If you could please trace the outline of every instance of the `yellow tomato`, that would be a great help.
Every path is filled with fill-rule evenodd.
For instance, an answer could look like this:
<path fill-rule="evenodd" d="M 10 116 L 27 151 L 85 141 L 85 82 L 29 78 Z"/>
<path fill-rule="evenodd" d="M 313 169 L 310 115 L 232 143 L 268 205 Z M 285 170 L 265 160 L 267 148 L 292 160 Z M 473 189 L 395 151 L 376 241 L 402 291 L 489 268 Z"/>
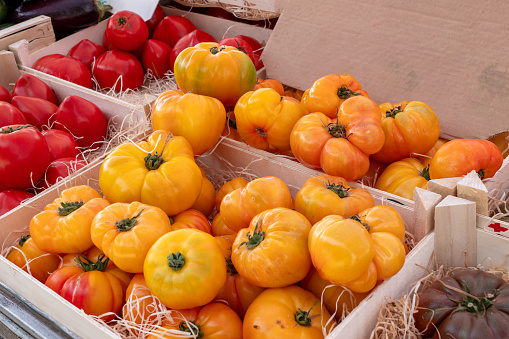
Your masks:
<path fill-rule="evenodd" d="M 105 159 L 100 169 L 99 183 L 104 196 L 111 202 L 119 202 L 130 203 L 136 201 L 161 208 L 167 215 L 175 215 L 191 207 L 200 195 L 202 183 L 202 175 L 200 169 L 194 160 L 193 150 L 184 137 L 171 135 L 164 131 L 159 130 L 152 133 L 147 140 L 136 144 L 130 143 L 124 143 L 115 148 Z"/>
<path fill-rule="evenodd" d="M 427 189 L 427 184 L 430 179 L 429 174 L 429 169 L 417 160 L 411 158 L 407 158 L 390 164 L 378 178 L 375 184 L 375 188 L 403 197 L 408 199 L 413 200 L 413 192 L 416 187 Z"/>

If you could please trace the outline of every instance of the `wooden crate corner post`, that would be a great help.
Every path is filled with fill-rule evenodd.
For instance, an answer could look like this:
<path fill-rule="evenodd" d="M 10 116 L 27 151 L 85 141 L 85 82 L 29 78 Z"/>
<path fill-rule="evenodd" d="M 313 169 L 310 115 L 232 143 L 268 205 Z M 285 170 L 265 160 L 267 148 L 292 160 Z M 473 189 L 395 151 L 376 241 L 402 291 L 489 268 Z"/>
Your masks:
<path fill-rule="evenodd" d="M 437 205 L 435 209 L 435 253 L 438 265 L 444 265 L 445 268 L 458 267 L 475 267 L 477 263 L 476 221 L 476 206 L 475 202 L 452 196 L 448 196 Z"/>
<path fill-rule="evenodd" d="M 476 213 L 481 214 L 487 216 L 489 215 L 488 204 L 488 190 L 479 177 L 476 171 L 473 170 L 460 180 L 457 185 L 457 197 L 465 199 L 476 203 Z"/>
<path fill-rule="evenodd" d="M 414 205 L 414 221 L 413 228 L 408 230 L 413 235 L 416 242 L 420 242 L 425 236 L 433 230 L 434 226 L 434 213 L 436 205 L 442 200 L 442 195 L 419 188 L 415 188 L 413 197 Z"/>

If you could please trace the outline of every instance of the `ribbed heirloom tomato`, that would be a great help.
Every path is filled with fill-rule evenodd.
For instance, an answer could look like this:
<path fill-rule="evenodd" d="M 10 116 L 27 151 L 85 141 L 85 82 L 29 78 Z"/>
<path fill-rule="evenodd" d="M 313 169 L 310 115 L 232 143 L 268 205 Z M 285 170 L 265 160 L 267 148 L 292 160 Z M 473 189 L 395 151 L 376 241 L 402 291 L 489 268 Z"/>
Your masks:
<path fill-rule="evenodd" d="M 286 95 L 284 89 L 283 85 L 278 81 L 274 79 L 264 79 L 258 78 L 255 85 L 254 90 L 255 92 L 257 89 L 266 88 L 271 88 L 275 90 L 279 95 L 284 96 Z"/>
<path fill-rule="evenodd" d="M 159 130 L 152 133 L 147 140 L 136 144 L 130 143 L 125 143 L 118 146 L 106 157 L 100 169 L 99 178 L 99 184 L 104 195 L 110 202 L 121 202 L 128 203 L 136 201 L 161 208 L 169 215 L 175 215 L 191 207 L 200 194 L 202 182 L 202 175 L 200 169 L 194 160 L 193 150 L 185 138 L 180 136 L 172 136 L 164 131 Z"/>
<path fill-rule="evenodd" d="M 195 155 L 200 155 L 204 153 L 215 145 L 219 139 L 223 130 L 226 120 L 226 112 L 224 107 L 220 101 L 211 97 L 190 93 L 186 93 L 176 90 L 168 90 L 159 95 L 153 106 L 151 119 L 154 130 L 164 130 L 172 133 L 176 135 L 185 137 L 192 147 Z"/>
<path fill-rule="evenodd" d="M 226 106 L 232 106 L 246 92 L 253 90 L 257 78 L 255 68 L 250 58 L 244 53 L 233 47 L 225 46 L 221 46 L 216 43 L 200 43 L 193 47 L 187 48 L 179 54 L 175 62 L 174 70 L 176 83 L 182 91 L 214 97 L 218 99 Z"/>
<path fill-rule="evenodd" d="M 241 97 L 237 102 L 235 106 L 235 113 L 237 130 L 242 138 L 247 144 L 256 148 L 268 151 L 285 151 L 290 150 L 290 134 L 294 125 L 299 119 L 308 113 L 303 106 L 293 98 L 287 97 L 283 97 L 275 90 L 271 88 L 263 88 L 252 92 L 248 92 Z"/>
<path fill-rule="evenodd" d="M 215 203 L 217 211 L 220 212 L 220 206 L 223 199 L 225 195 L 235 190 L 236 189 L 244 187 L 248 184 L 247 180 L 241 177 L 237 177 L 230 180 L 221 186 L 217 193 L 216 194 L 215 199 Z"/>
<path fill-rule="evenodd" d="M 310 168 L 322 168 L 327 174 L 341 177 L 349 181 L 361 178 L 369 170 L 369 155 L 377 152 L 383 147 L 384 137 L 379 109 L 375 102 L 365 96 L 353 96 L 342 103 L 337 113 L 338 119 L 331 119 L 323 113 L 311 113 L 298 120 L 291 133 L 290 140 L 292 152 L 301 163 Z"/>
<path fill-rule="evenodd" d="M 386 279 L 397 273 L 403 265 L 405 260 L 405 249 L 403 243 L 405 232 L 404 223 L 397 211 L 393 207 L 382 205 L 377 205 L 361 212 L 360 214 L 347 219 L 336 215 L 327 216 L 313 226 L 309 234 L 309 248 L 313 264 L 322 278 L 338 285 L 344 286 L 355 292 L 362 293 L 370 291 L 375 285 L 377 281 Z"/>
<path fill-rule="evenodd" d="M 212 235 L 211 225 L 206 216 L 202 213 L 196 210 L 192 209 L 188 209 L 178 214 L 172 218 L 172 222 L 171 229 L 174 230 L 188 228 L 197 229 Z"/>
<path fill-rule="evenodd" d="M 379 161 L 388 163 L 393 162 L 407 158 L 417 154 L 424 154 L 433 148 L 439 137 L 440 131 L 439 121 L 434 112 L 428 105 L 422 102 L 414 101 L 411 102 L 406 101 L 395 105 L 388 103 L 381 104 L 380 108 L 382 116 L 382 126 L 385 136 L 385 140 L 384 145 L 380 151 L 372 155 L 372 158 Z"/>
<path fill-rule="evenodd" d="M 407 158 L 396 162 L 389 165 L 377 179 L 375 184 L 375 188 L 412 200 L 413 200 L 413 197 L 414 190 L 417 186 L 426 190 L 428 182 L 430 180 L 429 173 L 429 168 L 425 166 L 416 159 Z"/>

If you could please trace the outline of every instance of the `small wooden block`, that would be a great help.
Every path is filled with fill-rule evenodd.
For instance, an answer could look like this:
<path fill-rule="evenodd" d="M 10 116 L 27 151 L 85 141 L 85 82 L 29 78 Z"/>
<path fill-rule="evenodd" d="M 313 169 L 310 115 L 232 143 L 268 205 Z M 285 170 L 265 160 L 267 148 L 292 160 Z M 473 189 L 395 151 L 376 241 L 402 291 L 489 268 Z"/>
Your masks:
<path fill-rule="evenodd" d="M 477 262 L 476 213 L 476 205 L 474 202 L 452 196 L 448 196 L 439 203 L 435 209 L 435 252 L 438 265 L 444 265 L 446 269 L 454 267 L 476 266 Z"/>
<path fill-rule="evenodd" d="M 457 187 L 457 197 L 472 201 L 476 203 L 476 213 L 488 216 L 489 215 L 488 204 L 488 192 L 486 187 L 481 180 L 474 169 L 458 182 Z"/>
<path fill-rule="evenodd" d="M 427 187 L 428 191 L 433 192 L 439 194 L 444 198 L 450 195 L 456 196 L 456 189 L 457 183 L 463 178 L 459 177 L 451 178 L 438 179 L 430 180 Z"/>
<path fill-rule="evenodd" d="M 414 235 L 415 242 L 418 242 L 434 229 L 434 217 L 436 205 L 442 200 L 442 196 L 436 193 L 431 192 L 417 187 L 414 191 L 413 199 L 414 203 L 414 223 L 412 229 L 408 229 L 409 232 Z"/>

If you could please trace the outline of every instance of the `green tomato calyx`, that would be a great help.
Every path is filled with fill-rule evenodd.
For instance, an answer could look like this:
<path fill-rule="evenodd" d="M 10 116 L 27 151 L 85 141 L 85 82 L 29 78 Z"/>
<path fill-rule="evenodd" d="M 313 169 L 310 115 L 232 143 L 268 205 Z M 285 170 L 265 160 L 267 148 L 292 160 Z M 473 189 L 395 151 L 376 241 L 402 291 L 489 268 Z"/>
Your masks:
<path fill-rule="evenodd" d="M 67 201 L 68 202 L 62 202 L 60 207 L 58 209 L 59 215 L 62 216 L 66 216 L 70 214 L 84 205 L 84 202 L 82 201 L 71 202 Z"/>
<path fill-rule="evenodd" d="M 397 114 L 402 112 L 401 107 L 402 106 L 396 106 L 391 109 L 386 111 L 386 117 L 390 118 L 394 118 Z"/>
<path fill-rule="evenodd" d="M 131 230 L 138 222 L 137 218 L 139 217 L 144 210 L 143 208 L 140 212 L 131 218 L 125 218 L 118 221 L 116 221 L 116 226 L 118 231 L 123 232 L 125 232 Z"/>
<path fill-rule="evenodd" d="M 326 185 L 326 188 L 330 190 L 340 197 L 341 198 L 345 198 L 349 196 L 349 191 L 351 188 L 352 187 L 348 187 L 348 188 L 343 185 L 343 183 L 337 184 L 331 183 L 328 181 Z"/>
<path fill-rule="evenodd" d="M 202 326 L 198 325 L 193 321 L 183 321 L 179 323 L 179 330 L 183 332 L 188 333 L 195 335 L 197 335 L 196 338 L 199 339 L 203 338 L 204 334 L 201 330 Z"/>
<path fill-rule="evenodd" d="M 168 261 L 168 266 L 174 271 L 178 271 L 182 269 L 184 267 L 185 263 L 185 257 L 179 252 L 175 252 L 177 253 L 172 253 L 167 257 Z"/>
<path fill-rule="evenodd" d="M 243 242 L 239 245 L 239 249 L 242 245 L 246 245 L 247 249 L 250 250 L 256 247 L 263 241 L 265 236 L 265 232 L 261 230 L 261 221 L 260 218 L 256 224 L 254 231 L 252 236 L 249 231 L 248 231 L 246 235 L 248 239 L 248 241 Z"/>
<path fill-rule="evenodd" d="M 162 157 L 162 156 L 157 154 L 157 152 L 154 154 L 148 154 L 144 159 L 146 168 L 150 170 L 157 170 L 165 161 Z"/>
<path fill-rule="evenodd" d="M 101 271 L 101 272 L 105 270 L 108 264 L 109 260 L 104 254 L 99 255 L 97 262 L 94 262 L 84 256 L 80 253 L 78 253 L 78 255 L 75 259 L 79 266 L 80 267 L 86 272 L 93 271 Z"/>
<path fill-rule="evenodd" d="M 362 222 L 362 221 L 359 215 L 357 214 L 352 216 L 351 216 L 347 219 L 351 219 L 356 221 L 362 224 L 368 232 L 369 234 L 370 230 L 370 226 L 367 224 Z"/>
<path fill-rule="evenodd" d="M 353 96 L 357 96 L 361 94 L 359 93 L 353 92 L 352 90 L 348 88 L 348 86 L 343 84 L 342 86 L 338 88 L 337 95 L 339 98 L 344 100 L 349 98 Z"/>
<path fill-rule="evenodd" d="M 20 247 L 24 247 L 23 246 L 28 239 L 30 238 L 30 234 L 24 236 L 22 236 L 19 241 L 18 243 Z"/>

